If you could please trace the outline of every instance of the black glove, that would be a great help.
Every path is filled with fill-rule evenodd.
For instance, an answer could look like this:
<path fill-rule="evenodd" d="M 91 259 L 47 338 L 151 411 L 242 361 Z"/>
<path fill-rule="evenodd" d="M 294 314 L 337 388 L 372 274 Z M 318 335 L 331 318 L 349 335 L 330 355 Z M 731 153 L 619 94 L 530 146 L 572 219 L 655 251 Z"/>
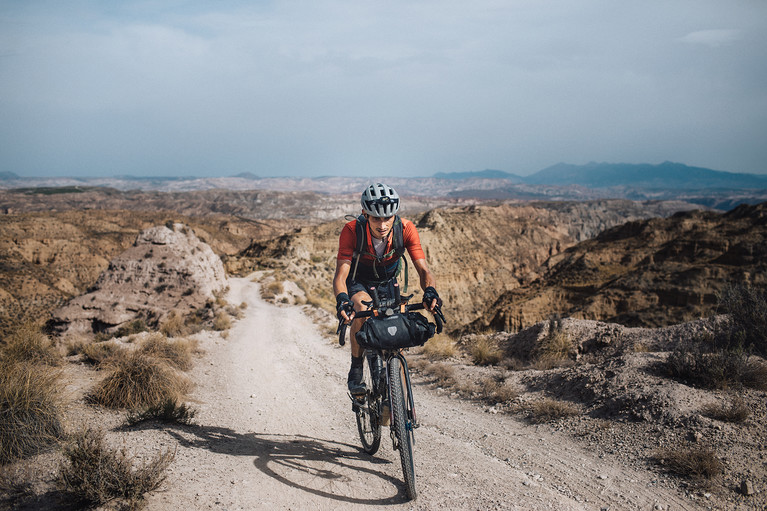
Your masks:
<path fill-rule="evenodd" d="M 345 321 L 341 313 L 346 312 L 347 316 L 351 314 L 354 310 L 353 306 L 347 293 L 342 292 L 336 296 L 337 304 L 336 308 L 337 310 L 337 316 L 340 321 Z"/>
<path fill-rule="evenodd" d="M 436 307 L 441 307 L 443 303 L 438 294 L 435 288 L 429 285 L 424 291 L 423 301 L 426 305 L 430 307 L 432 303 L 432 301 L 436 299 L 437 301 Z"/>

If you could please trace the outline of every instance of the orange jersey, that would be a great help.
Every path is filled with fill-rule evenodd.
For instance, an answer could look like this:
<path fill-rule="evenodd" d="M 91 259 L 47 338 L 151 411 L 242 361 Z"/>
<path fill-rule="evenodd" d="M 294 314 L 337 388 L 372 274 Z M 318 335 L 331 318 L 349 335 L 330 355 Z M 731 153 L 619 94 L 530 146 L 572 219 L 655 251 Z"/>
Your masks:
<path fill-rule="evenodd" d="M 340 235 L 337 259 L 352 261 L 357 244 L 356 227 L 356 219 L 347 223 L 342 230 Z M 403 239 L 405 247 L 410 256 L 411 260 L 425 259 L 425 254 L 421 246 L 420 239 L 416 228 L 414 224 L 408 220 L 401 219 L 403 230 Z M 360 257 L 360 265 L 365 265 L 372 266 L 375 260 L 370 256 L 365 254 Z M 372 236 L 368 229 L 367 240 L 367 253 L 375 253 L 372 242 Z M 392 250 L 393 240 L 390 232 L 384 253 L 388 253 Z M 380 262 L 384 266 L 396 261 L 396 254 Z"/>

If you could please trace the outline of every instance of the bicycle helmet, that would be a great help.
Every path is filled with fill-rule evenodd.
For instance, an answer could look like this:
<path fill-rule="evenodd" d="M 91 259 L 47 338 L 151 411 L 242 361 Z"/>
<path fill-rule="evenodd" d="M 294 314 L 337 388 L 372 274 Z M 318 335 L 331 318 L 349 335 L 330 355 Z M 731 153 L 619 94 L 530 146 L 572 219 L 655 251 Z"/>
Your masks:
<path fill-rule="evenodd" d="M 390 217 L 397 214 L 399 207 L 399 196 L 395 190 L 389 186 L 381 183 L 376 183 L 367 187 L 362 194 L 361 203 L 363 211 L 374 217 Z"/>

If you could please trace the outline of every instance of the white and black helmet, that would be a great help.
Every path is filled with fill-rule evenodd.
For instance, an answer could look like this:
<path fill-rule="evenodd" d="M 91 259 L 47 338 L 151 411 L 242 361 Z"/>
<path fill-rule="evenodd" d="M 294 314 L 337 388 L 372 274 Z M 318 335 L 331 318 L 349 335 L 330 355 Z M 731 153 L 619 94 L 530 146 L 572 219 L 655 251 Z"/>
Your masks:
<path fill-rule="evenodd" d="M 374 217 L 390 217 L 397 214 L 399 207 L 399 196 L 395 190 L 389 186 L 381 183 L 376 183 L 367 187 L 362 194 L 361 203 L 363 211 Z"/>

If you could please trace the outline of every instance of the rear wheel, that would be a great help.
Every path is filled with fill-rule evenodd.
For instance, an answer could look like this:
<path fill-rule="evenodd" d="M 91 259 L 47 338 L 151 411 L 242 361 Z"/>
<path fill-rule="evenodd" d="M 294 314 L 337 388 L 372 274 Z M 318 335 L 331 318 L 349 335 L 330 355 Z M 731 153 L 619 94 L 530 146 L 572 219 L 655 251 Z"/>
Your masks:
<path fill-rule="evenodd" d="M 394 356 L 389 362 L 389 381 L 391 396 L 391 406 L 393 414 L 393 425 L 401 460 L 407 495 L 409 499 L 414 500 L 417 496 L 415 481 L 412 434 L 413 423 L 409 418 L 407 413 L 406 400 L 402 379 L 402 368 L 401 361 Z"/>
<path fill-rule="evenodd" d="M 367 390 L 363 400 L 355 400 L 354 408 L 359 435 L 364 451 L 370 455 L 375 454 L 379 448 L 381 439 L 381 426 L 378 411 L 381 397 L 376 395 L 372 374 L 375 368 L 372 365 L 376 362 L 369 357 L 366 357 L 366 362 L 363 369 L 363 378 Z"/>

